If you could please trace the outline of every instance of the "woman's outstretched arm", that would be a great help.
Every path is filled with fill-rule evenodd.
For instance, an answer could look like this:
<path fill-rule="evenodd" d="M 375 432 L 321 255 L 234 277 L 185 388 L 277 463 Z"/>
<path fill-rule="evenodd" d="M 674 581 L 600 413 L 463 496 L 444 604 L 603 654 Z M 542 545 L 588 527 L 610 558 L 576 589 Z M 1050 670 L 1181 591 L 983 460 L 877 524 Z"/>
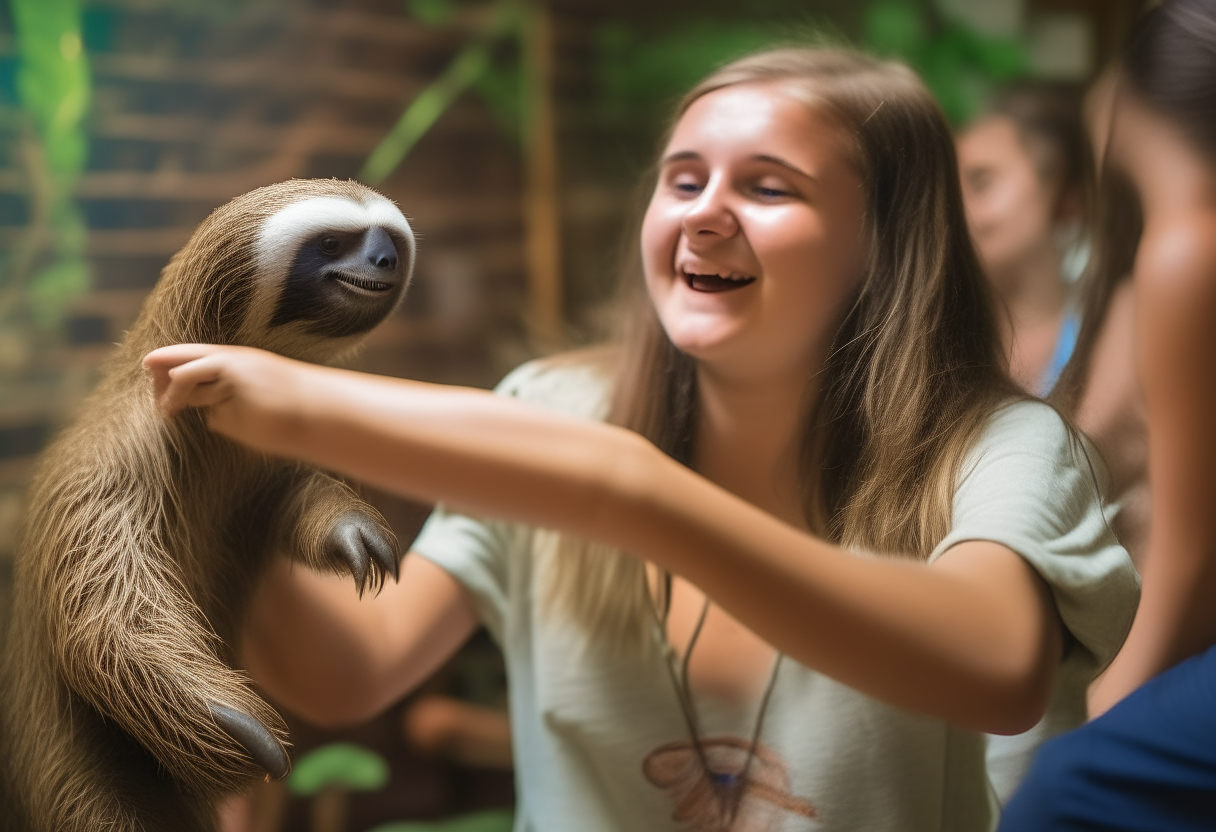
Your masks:
<path fill-rule="evenodd" d="M 247 619 L 240 648 L 241 661 L 262 688 L 279 703 L 319 726 L 344 726 L 368 720 L 431 676 L 481 624 L 469 595 L 450 574 L 421 556 L 406 556 L 397 582 L 387 581 L 379 593 L 360 597 L 351 587 L 349 579 L 301 568 L 285 558 L 276 559 L 260 586 Z"/>
<path fill-rule="evenodd" d="M 612 426 L 568 418 L 479 391 L 384 378 L 308 365 L 247 348 L 182 345 L 152 352 L 145 363 L 154 371 L 160 404 L 169 415 L 187 406 L 204 407 L 212 429 L 265 452 L 304 460 L 417 499 L 440 500 L 464 511 L 549 527 L 605 541 L 684 576 L 755 633 L 796 660 L 889 703 L 978 730 L 1011 733 L 1031 727 L 1045 709 L 1061 652 L 1062 630 L 1045 585 L 1022 558 L 1002 545 L 979 540 L 958 544 L 929 567 L 908 561 L 857 557 L 782 522 L 671 460 L 638 435 Z"/>

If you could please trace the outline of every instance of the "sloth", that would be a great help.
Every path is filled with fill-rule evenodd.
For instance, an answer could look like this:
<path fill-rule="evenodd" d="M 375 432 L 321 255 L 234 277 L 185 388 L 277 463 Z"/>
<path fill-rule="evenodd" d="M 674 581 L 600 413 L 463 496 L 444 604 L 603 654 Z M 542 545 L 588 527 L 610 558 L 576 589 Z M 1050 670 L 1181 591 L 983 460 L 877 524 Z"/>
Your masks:
<path fill-rule="evenodd" d="M 266 776 L 282 778 L 289 770 L 285 724 L 236 667 L 233 650 L 257 577 L 276 551 L 312 568 L 351 576 L 360 594 L 398 573 L 400 547 L 384 519 L 346 484 L 317 469 L 256 454 L 210 432 L 197 411 L 167 421 L 157 411 L 142 357 L 157 347 L 182 342 L 250 345 L 320 364 L 339 360 L 392 311 L 405 292 L 416 247 L 409 224 L 392 202 L 360 184 L 333 180 L 293 180 L 246 193 L 213 212 L 170 261 L 76 422 L 44 453 L 28 495 L 29 513 L 17 557 L 0 719 L 4 828 L 48 832 L 214 831 L 219 799 Z"/>

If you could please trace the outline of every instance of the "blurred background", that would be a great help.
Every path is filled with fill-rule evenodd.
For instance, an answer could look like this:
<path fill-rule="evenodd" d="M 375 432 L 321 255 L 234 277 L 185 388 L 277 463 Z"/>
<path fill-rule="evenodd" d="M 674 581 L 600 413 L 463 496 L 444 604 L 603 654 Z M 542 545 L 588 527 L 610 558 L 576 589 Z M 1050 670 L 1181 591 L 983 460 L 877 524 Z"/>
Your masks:
<path fill-rule="evenodd" d="M 774 42 L 830 40 L 902 58 L 922 73 L 954 123 L 965 124 L 999 85 L 1026 77 L 1087 85 L 1122 45 L 1142 2 L 1132 0 L 665 0 L 0 0 L 0 622 L 4 612 L 28 481 L 39 452 L 98 380 L 99 365 L 130 325 L 163 266 L 211 209 L 254 187 L 293 177 L 353 177 L 377 187 L 402 206 L 421 240 L 414 283 L 398 314 L 374 332 L 356 364 L 360 370 L 485 387 L 528 357 L 596 340 L 606 331 L 624 230 L 668 111 L 681 92 L 721 61 Z M 460 817 L 449 829 L 501 828 L 513 797 L 505 761 L 443 740 L 444 726 L 475 724 L 483 711 L 443 710 L 451 699 L 493 712 L 504 708 L 504 673 L 490 641 L 480 636 L 423 691 L 428 709 L 405 701 L 375 723 L 345 732 L 324 732 L 293 719 L 299 778 L 230 810 L 231 829 L 432 829 L 392 824 Z M 414 535 L 428 508 L 371 494 L 406 542 Z"/>

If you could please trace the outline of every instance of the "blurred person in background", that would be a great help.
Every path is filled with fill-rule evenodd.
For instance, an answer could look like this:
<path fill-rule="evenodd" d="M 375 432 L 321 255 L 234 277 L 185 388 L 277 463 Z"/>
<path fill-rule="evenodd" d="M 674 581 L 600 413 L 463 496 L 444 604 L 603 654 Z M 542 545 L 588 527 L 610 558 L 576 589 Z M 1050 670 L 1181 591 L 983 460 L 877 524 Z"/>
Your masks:
<path fill-rule="evenodd" d="M 1105 149 L 1109 138 L 1119 68 L 1115 66 L 1102 74 L 1086 96 L 1085 111 L 1087 128 L 1092 140 L 1099 183 L 1092 219 L 1093 251 L 1077 292 L 1082 322 L 1074 352 L 1053 393 L 1053 399 L 1097 446 L 1110 476 L 1108 499 L 1115 508 L 1111 518 L 1112 526 L 1139 569 L 1143 568 L 1148 539 L 1151 504 L 1148 479 L 1148 438 L 1143 395 L 1136 366 L 1135 327 L 1135 293 L 1131 273 L 1143 225 L 1139 200 L 1128 178 L 1106 158 Z"/>
<path fill-rule="evenodd" d="M 1070 86 L 1041 82 L 1025 82 L 1001 91 L 986 110 L 963 130 L 956 140 L 967 220 L 980 260 L 1002 308 L 1002 335 L 1009 356 L 1011 376 L 1026 390 L 1038 396 L 1049 393 L 1070 356 L 1077 337 L 1079 318 L 1072 302 L 1070 269 L 1077 257 L 1089 198 L 1092 164 L 1077 91 Z"/>
<path fill-rule="evenodd" d="M 1082 315 L 1082 323 L 1072 361 L 1066 366 L 1052 398 L 1093 442 L 1101 454 L 1109 476 L 1108 499 L 1114 508 L 1111 518 L 1112 527 L 1139 570 L 1143 570 L 1148 547 L 1151 512 L 1149 481 L 1149 446 L 1144 397 L 1137 366 L 1135 288 L 1131 273 L 1142 226 L 1139 201 L 1133 188 L 1118 170 L 1105 169 L 1099 189 L 1093 261 L 1080 287 L 1078 305 Z"/>
<path fill-rule="evenodd" d="M 1108 153 L 1133 187 L 1141 207 L 1143 226 L 1132 267 L 1136 362 L 1146 415 L 1152 520 L 1143 572 L 1143 597 L 1128 641 L 1095 691 L 1092 701 L 1098 717 L 1087 725 L 1044 746 L 1023 789 L 1013 798 L 1001 828 L 1005 832 L 1140 830 L 1167 832 L 1212 829 L 1216 819 L 1216 431 L 1216 132 L 1216 4 L 1208 0 L 1169 0 L 1147 14 L 1126 54 L 1118 84 Z"/>

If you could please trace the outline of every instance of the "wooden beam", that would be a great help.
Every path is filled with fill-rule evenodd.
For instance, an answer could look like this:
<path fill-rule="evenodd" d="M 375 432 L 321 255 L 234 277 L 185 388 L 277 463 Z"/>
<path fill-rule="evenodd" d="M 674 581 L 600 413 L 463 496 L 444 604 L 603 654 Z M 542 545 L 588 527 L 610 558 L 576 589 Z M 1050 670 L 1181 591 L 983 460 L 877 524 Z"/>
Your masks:
<path fill-rule="evenodd" d="M 552 19 L 545 0 L 534 0 L 528 11 L 524 53 L 527 90 L 528 118 L 525 134 L 525 165 L 524 206 L 526 235 L 525 248 L 530 301 L 528 323 L 534 347 L 543 352 L 561 347 L 563 331 L 560 224 L 557 181 L 558 173 L 553 98 L 553 34 Z"/>

